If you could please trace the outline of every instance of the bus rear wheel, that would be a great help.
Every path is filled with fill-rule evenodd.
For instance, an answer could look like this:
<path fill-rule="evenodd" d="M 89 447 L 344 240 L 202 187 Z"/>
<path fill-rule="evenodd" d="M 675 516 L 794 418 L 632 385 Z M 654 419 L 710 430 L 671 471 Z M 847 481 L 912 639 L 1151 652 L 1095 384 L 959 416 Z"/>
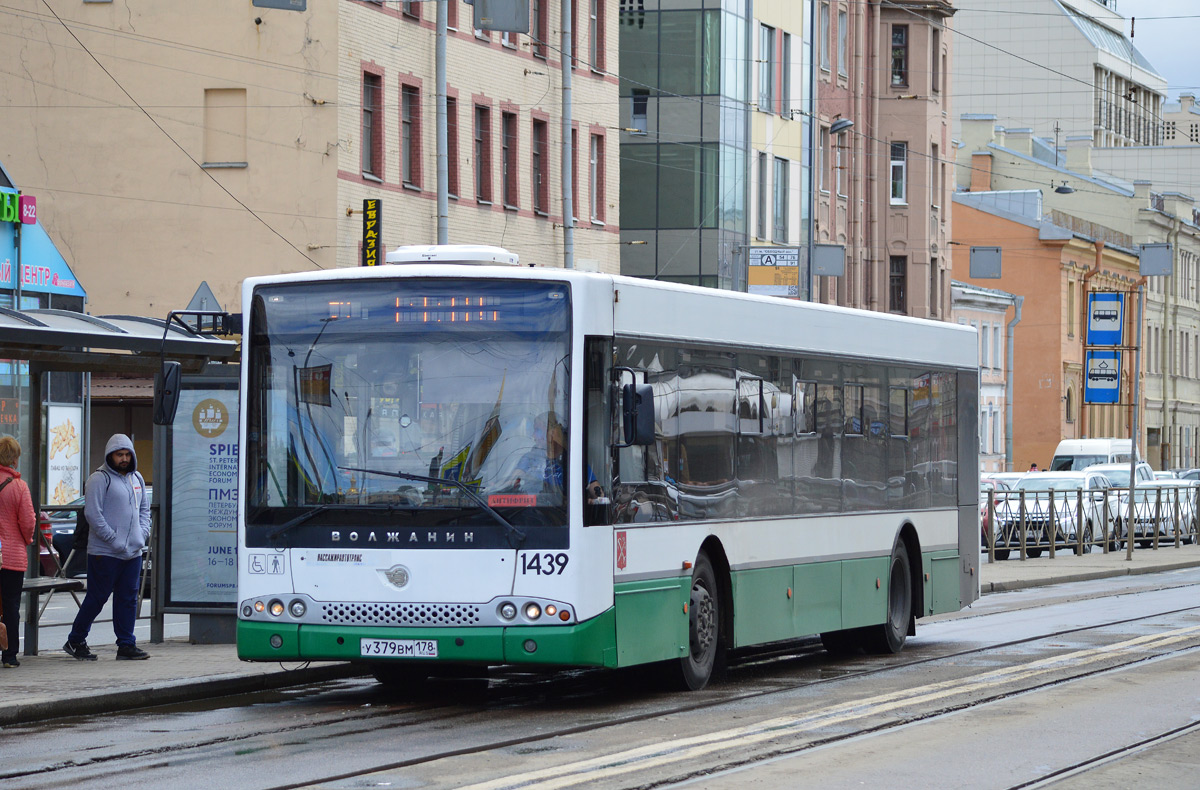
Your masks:
<path fill-rule="evenodd" d="M 677 680 L 682 689 L 693 691 L 703 689 L 710 681 L 721 649 L 720 628 L 720 596 L 715 573 L 709 557 L 702 551 L 698 556 L 693 569 L 689 606 L 688 652 L 678 661 Z"/>
<path fill-rule="evenodd" d="M 879 654 L 899 653 L 904 646 L 913 614 L 913 602 L 911 568 L 905 545 L 901 542 L 894 547 L 889 563 L 887 618 L 883 624 L 869 627 L 864 630 L 863 645 L 868 652 Z"/>

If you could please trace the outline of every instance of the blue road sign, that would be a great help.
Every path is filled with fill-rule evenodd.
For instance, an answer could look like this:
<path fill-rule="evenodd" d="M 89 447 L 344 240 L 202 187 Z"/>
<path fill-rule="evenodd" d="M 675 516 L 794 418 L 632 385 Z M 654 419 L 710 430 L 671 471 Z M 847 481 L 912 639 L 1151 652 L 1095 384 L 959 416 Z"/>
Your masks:
<path fill-rule="evenodd" d="M 1114 404 L 1119 402 L 1121 370 L 1121 353 L 1116 351 L 1086 351 L 1086 371 L 1084 391 L 1084 403 Z"/>
<path fill-rule="evenodd" d="M 1123 314 L 1124 301 L 1122 293 L 1098 292 L 1088 294 L 1087 346 L 1122 346 Z"/>

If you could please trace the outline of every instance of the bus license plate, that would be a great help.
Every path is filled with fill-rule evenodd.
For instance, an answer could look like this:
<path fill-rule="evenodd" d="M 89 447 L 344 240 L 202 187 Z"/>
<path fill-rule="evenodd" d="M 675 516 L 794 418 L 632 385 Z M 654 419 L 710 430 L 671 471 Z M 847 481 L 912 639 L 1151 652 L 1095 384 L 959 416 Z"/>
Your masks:
<path fill-rule="evenodd" d="M 365 657 L 429 658 L 438 658 L 438 645 L 436 640 L 416 640 L 374 639 L 362 638 L 360 642 L 360 654 Z"/>

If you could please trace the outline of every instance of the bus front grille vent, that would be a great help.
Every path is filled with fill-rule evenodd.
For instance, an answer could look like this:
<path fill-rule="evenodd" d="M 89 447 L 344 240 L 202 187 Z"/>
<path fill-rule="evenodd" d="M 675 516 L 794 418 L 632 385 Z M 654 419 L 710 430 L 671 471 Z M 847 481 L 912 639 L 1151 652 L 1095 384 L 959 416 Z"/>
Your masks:
<path fill-rule="evenodd" d="M 346 624 L 410 626 L 471 625 L 480 623 L 480 607 L 476 605 L 430 604 L 382 604 L 332 603 L 322 605 L 322 621 L 333 624 Z"/>

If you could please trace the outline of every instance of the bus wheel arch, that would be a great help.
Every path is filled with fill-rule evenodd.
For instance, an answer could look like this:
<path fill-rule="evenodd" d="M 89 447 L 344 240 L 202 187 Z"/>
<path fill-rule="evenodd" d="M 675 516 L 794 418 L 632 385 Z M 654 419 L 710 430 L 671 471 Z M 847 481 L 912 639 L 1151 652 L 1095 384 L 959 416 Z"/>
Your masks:
<path fill-rule="evenodd" d="M 902 545 L 908 556 L 910 570 L 912 591 L 912 614 L 910 618 L 907 635 L 915 637 L 915 620 L 924 613 L 928 611 L 929 603 L 925 598 L 925 585 L 921 550 L 919 537 L 915 528 L 911 522 L 906 521 L 901 528 L 896 540 L 897 545 Z"/>
<path fill-rule="evenodd" d="M 731 621 L 730 590 L 727 559 L 718 541 L 710 537 L 700 549 L 693 564 L 689 590 L 688 617 L 688 644 L 683 655 L 678 660 L 670 662 L 674 684 L 682 690 L 700 690 L 724 670 Z"/>
<path fill-rule="evenodd" d="M 889 556 L 886 580 L 887 598 L 886 619 L 882 624 L 868 627 L 863 631 L 863 646 L 868 652 L 878 654 L 894 654 L 902 651 L 907 636 L 915 635 L 915 622 L 918 606 L 923 606 L 923 598 L 916 597 L 923 587 L 917 581 L 923 576 L 918 543 L 911 524 L 906 523 L 897 538 Z M 913 560 L 914 555 L 917 559 L 915 566 Z"/>

